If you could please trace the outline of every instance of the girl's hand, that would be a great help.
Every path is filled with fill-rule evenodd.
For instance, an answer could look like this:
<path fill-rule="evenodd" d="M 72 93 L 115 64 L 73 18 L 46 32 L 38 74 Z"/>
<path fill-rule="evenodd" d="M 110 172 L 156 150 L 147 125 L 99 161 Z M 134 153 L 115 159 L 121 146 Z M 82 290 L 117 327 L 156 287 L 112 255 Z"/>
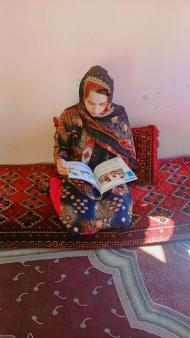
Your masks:
<path fill-rule="evenodd" d="M 68 169 L 67 162 L 63 159 L 58 159 L 56 162 L 56 164 L 57 170 L 60 175 L 67 176 L 68 174 Z"/>

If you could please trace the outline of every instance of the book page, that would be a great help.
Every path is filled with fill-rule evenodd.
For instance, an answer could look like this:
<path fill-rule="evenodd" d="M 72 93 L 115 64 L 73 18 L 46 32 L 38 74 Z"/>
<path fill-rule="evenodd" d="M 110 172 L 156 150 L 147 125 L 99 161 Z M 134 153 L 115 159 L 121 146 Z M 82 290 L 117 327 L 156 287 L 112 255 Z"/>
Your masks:
<path fill-rule="evenodd" d="M 95 177 L 93 172 L 89 166 L 81 162 L 75 161 L 67 161 L 68 169 L 68 177 L 72 179 L 77 179 L 85 181 L 93 185 L 99 190 Z"/>
<path fill-rule="evenodd" d="M 112 159 L 111 159 L 100 164 L 94 169 L 94 175 L 98 184 L 100 192 L 103 193 L 118 185 L 126 183 L 137 179 L 136 175 L 133 172 L 121 157 L 116 157 Z"/>

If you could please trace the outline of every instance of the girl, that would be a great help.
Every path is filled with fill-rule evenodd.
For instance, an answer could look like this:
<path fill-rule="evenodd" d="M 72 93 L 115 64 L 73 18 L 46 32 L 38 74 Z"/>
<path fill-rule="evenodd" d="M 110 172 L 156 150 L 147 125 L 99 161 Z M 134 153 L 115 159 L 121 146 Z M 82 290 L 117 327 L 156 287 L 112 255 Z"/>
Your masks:
<path fill-rule="evenodd" d="M 50 196 L 56 210 L 63 225 L 67 231 L 73 234 L 93 234 L 102 229 L 118 228 L 129 227 L 132 216 L 132 198 L 127 184 L 121 185 L 112 189 L 100 196 L 99 192 L 94 187 L 87 183 L 80 180 L 70 180 L 67 175 L 67 160 L 81 161 L 89 165 L 92 169 L 100 163 L 117 156 L 121 156 L 128 165 L 133 169 L 135 168 L 135 149 L 131 131 L 125 108 L 112 102 L 113 92 L 113 80 L 105 69 L 100 66 L 94 66 L 85 74 L 81 81 L 79 89 L 79 103 L 65 109 L 58 119 L 54 118 L 56 127 L 54 153 L 54 158 L 59 176 L 51 178 L 50 187 Z"/>

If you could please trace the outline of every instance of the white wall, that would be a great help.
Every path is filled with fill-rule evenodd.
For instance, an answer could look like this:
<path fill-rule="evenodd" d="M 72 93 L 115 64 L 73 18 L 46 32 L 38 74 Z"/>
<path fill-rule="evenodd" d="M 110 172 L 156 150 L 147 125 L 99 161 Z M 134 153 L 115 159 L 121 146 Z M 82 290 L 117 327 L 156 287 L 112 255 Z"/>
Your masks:
<path fill-rule="evenodd" d="M 78 101 L 78 83 L 83 74 L 93 65 L 100 64 L 109 70 L 115 80 L 115 88 L 114 101 L 126 106 L 132 127 L 149 124 L 156 124 L 160 130 L 160 139 L 159 154 L 160 158 L 190 154 L 190 19 L 190 0 L 31 0 L 0 0 L 0 163 L 23 163 L 52 162 L 53 132 L 52 115 L 58 115 L 66 107 Z"/>

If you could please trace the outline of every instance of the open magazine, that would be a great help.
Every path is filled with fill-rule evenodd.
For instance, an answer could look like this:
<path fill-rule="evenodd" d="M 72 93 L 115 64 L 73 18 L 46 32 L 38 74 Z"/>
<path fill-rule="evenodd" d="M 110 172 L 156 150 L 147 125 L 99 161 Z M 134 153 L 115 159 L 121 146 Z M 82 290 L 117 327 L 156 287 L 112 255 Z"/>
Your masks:
<path fill-rule="evenodd" d="M 93 171 L 89 166 L 81 162 L 75 161 L 67 161 L 68 169 L 68 177 L 72 179 L 79 179 L 87 182 L 91 184 L 97 188 L 101 195 L 105 192 L 117 186 L 137 179 L 137 177 L 121 157 L 115 157 L 115 158 L 105 161 L 101 164 L 97 165 Z"/>

